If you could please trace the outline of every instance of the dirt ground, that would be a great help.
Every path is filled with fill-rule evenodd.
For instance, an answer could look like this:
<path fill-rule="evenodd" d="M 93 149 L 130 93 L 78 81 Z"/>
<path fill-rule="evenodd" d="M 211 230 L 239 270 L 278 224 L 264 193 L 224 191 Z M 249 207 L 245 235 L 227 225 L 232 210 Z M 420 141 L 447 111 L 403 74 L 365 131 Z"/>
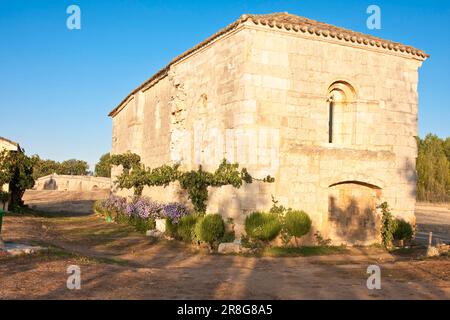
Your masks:
<path fill-rule="evenodd" d="M 3 237 L 5 241 L 10 241 L 48 246 L 48 252 L 18 257 L 0 257 L 0 299 L 395 299 L 450 299 L 450 258 L 420 259 L 413 255 L 391 255 L 378 248 L 352 248 L 348 254 L 302 257 L 285 257 L 281 258 L 211 255 L 193 251 L 190 247 L 177 242 L 157 242 L 134 231 L 129 227 L 106 223 L 101 219 L 92 215 L 70 217 L 6 216 L 4 223 Z M 381 290 L 367 290 L 367 266 L 377 264 L 381 269 Z M 78 265 L 81 269 L 81 290 L 67 290 L 67 268 L 71 265 Z"/>

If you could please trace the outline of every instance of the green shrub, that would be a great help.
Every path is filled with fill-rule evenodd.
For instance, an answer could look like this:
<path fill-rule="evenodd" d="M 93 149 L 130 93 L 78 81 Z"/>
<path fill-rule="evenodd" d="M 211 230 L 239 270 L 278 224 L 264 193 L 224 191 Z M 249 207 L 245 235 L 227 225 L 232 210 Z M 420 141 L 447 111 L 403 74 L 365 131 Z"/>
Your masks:
<path fill-rule="evenodd" d="M 130 217 L 129 220 L 130 224 L 133 225 L 138 232 L 144 233 L 148 230 L 151 230 L 155 228 L 155 220 L 150 218 L 146 219 L 144 219 L 137 217 Z"/>
<path fill-rule="evenodd" d="M 297 237 L 301 237 L 305 235 L 310 231 L 312 222 L 308 214 L 303 211 L 287 211 L 285 218 L 284 225 L 289 236 Z"/>
<path fill-rule="evenodd" d="M 195 234 L 197 238 L 201 241 L 211 244 L 223 237 L 225 231 L 225 227 L 224 222 L 222 218 L 219 214 L 210 214 L 203 217 L 199 218 L 195 226 Z"/>
<path fill-rule="evenodd" d="M 281 230 L 281 225 L 277 215 L 272 213 L 254 212 L 248 216 L 245 221 L 245 230 L 247 234 L 252 240 L 269 241 L 273 240 L 277 237 Z"/>
<path fill-rule="evenodd" d="M 115 221 L 120 224 L 132 224 L 131 219 L 130 217 L 124 214 L 118 214 L 116 217 Z"/>
<path fill-rule="evenodd" d="M 398 240 L 409 240 L 412 238 L 413 234 L 413 229 L 411 225 L 407 222 L 403 220 L 399 219 L 396 219 L 394 223 L 393 239 Z"/>
<path fill-rule="evenodd" d="M 389 248 L 392 244 L 393 234 L 395 226 L 395 221 L 393 220 L 391 210 L 387 202 L 384 202 L 377 207 L 377 208 L 382 210 L 382 218 L 381 227 L 380 234 L 381 232 L 382 243 L 385 248 Z"/>
<path fill-rule="evenodd" d="M 177 231 L 178 225 L 173 223 L 170 219 L 164 219 L 166 220 L 165 225 L 165 231 L 166 235 L 170 236 L 171 237 L 176 238 L 177 236 Z"/>
<path fill-rule="evenodd" d="M 193 214 L 182 216 L 177 226 L 175 227 L 176 231 L 176 235 L 181 239 L 186 242 L 192 242 L 192 241 L 194 237 L 194 230 L 196 223 L 198 219 L 198 216 Z"/>

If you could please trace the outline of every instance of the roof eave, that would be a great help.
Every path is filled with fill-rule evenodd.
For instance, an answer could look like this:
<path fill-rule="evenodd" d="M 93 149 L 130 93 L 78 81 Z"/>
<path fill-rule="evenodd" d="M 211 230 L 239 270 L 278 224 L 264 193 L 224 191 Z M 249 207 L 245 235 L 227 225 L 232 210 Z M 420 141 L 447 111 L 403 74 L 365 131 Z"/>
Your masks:
<path fill-rule="evenodd" d="M 135 94 L 146 87 L 149 87 L 151 83 L 155 83 L 159 81 L 167 75 L 169 70 L 172 65 L 183 59 L 204 47 L 218 38 L 230 32 L 250 20 L 254 25 L 258 25 L 314 35 L 318 37 L 331 38 L 342 41 L 345 43 L 361 44 L 367 46 L 405 54 L 411 58 L 423 61 L 430 57 L 429 55 L 422 50 L 409 46 L 398 43 L 392 41 L 374 37 L 342 28 L 322 23 L 322 26 L 330 26 L 339 31 L 329 30 L 300 23 L 296 24 L 279 22 L 270 19 L 264 18 L 264 15 L 253 15 L 244 14 L 240 18 L 192 48 L 186 51 L 172 60 L 169 64 L 145 81 L 122 100 L 107 116 L 113 117 L 118 114 L 126 103 Z"/>

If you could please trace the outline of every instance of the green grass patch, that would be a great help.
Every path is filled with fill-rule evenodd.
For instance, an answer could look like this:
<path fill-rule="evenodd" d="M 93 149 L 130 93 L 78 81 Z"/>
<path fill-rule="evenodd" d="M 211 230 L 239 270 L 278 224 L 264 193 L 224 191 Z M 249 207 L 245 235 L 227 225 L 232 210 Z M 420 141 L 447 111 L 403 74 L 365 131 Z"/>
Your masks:
<path fill-rule="evenodd" d="M 262 252 L 262 256 L 279 257 L 306 256 L 330 255 L 335 254 L 342 254 L 350 252 L 348 249 L 342 246 L 305 246 L 303 247 L 275 247 L 265 248 Z"/>

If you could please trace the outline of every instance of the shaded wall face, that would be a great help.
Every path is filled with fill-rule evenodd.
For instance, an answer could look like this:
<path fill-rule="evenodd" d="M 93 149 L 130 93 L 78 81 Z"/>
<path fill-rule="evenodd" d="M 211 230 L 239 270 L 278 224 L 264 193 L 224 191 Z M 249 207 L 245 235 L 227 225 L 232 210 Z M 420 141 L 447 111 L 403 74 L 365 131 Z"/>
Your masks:
<path fill-rule="evenodd" d="M 329 187 L 328 202 L 328 206 L 329 236 L 337 244 L 343 243 L 357 245 L 368 245 L 380 241 L 380 231 L 381 217 L 376 208 L 380 200 L 381 190 L 369 185 L 364 185 L 352 182 L 347 182 Z"/>

